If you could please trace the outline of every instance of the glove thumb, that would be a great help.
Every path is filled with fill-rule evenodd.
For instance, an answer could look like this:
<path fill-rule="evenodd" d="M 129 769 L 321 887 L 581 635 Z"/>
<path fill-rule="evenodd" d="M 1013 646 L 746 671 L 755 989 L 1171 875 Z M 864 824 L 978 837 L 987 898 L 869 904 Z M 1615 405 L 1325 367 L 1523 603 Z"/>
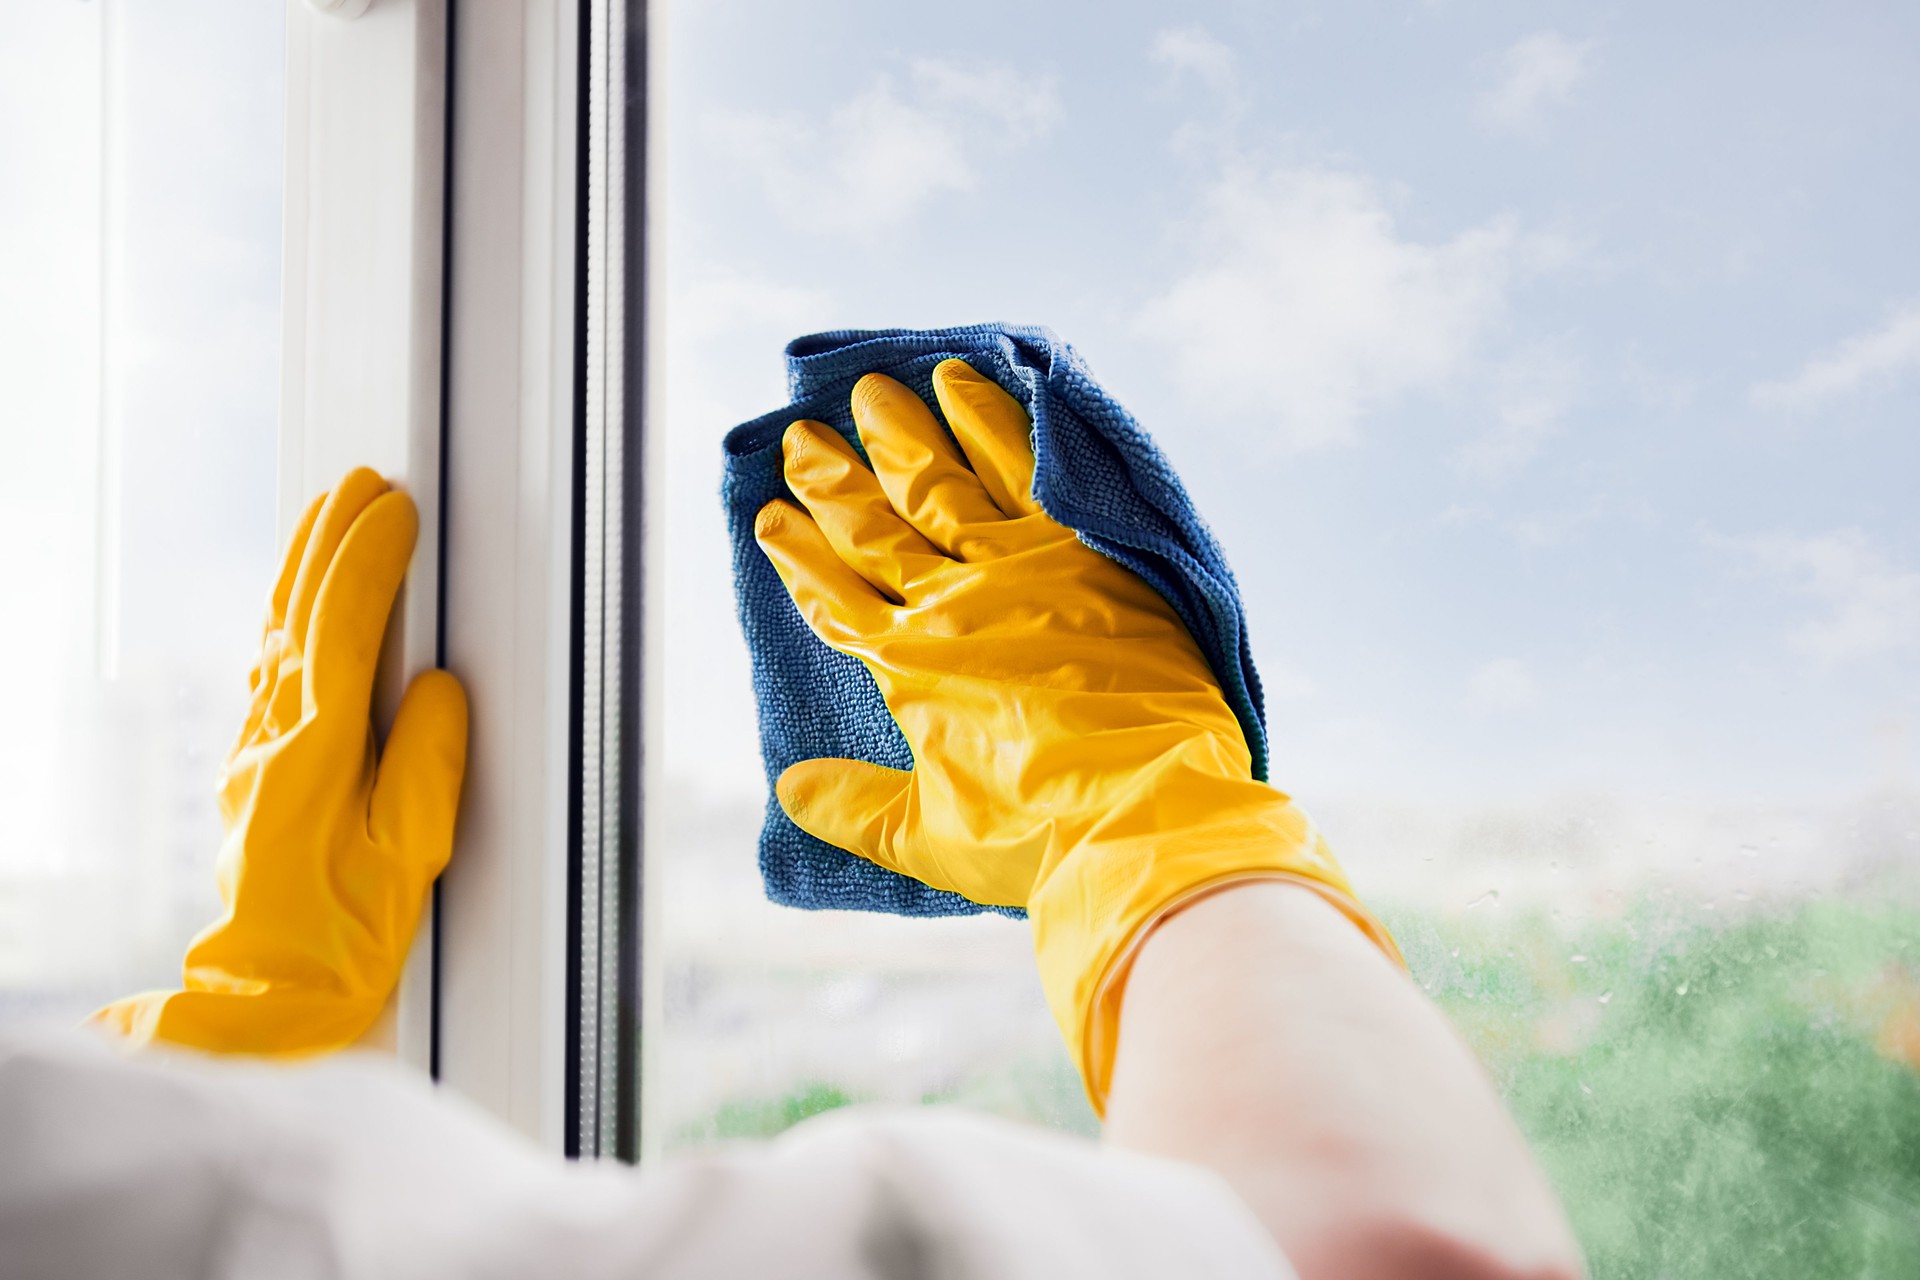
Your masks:
<path fill-rule="evenodd" d="M 794 823 L 813 836 L 889 869 L 912 875 L 900 862 L 899 842 L 904 828 L 913 773 L 850 759 L 823 758 L 798 762 L 782 772 L 775 788 L 782 808 Z"/>
<path fill-rule="evenodd" d="M 393 857 L 419 870 L 425 884 L 443 869 L 451 853 L 456 816 L 466 760 L 469 706 L 461 683 L 445 670 L 430 670 L 417 677 L 404 695 L 379 763 L 371 800 L 370 829 L 376 843 Z"/>

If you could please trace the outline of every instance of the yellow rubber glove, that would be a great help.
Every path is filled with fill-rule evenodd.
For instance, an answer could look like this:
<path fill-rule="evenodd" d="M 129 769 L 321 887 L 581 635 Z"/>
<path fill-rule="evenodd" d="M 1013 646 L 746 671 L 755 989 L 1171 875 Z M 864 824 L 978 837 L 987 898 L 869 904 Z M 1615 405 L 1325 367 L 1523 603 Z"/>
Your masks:
<path fill-rule="evenodd" d="M 183 991 L 145 993 L 106 1006 L 93 1019 L 139 1043 L 160 1041 L 220 1052 L 299 1055 L 345 1047 L 371 1026 L 398 979 L 429 886 L 448 860 L 465 761 L 468 707 L 459 681 L 445 671 L 424 672 L 408 688 L 382 752 L 377 753 L 369 715 L 375 668 L 389 613 L 416 541 L 418 520 L 412 501 L 367 469 L 356 469 L 308 508 L 296 530 L 272 596 L 247 721 L 219 777 L 219 799 L 227 831 L 216 873 L 226 913 L 193 941 L 183 964 Z"/>
<path fill-rule="evenodd" d="M 1153 923 L 1184 902 L 1231 881 L 1262 877 L 1296 880 L 1326 895 L 1398 962 L 1389 934 L 1358 902 L 1321 837 L 1288 796 L 1253 778 L 1245 737 L 1203 655 L 1170 605 L 1137 575 L 1088 547 L 1035 502 L 1029 418 L 1019 402 L 956 358 L 935 368 L 935 395 L 960 449 L 913 391 L 882 375 L 864 377 L 852 391 L 852 412 L 873 469 L 831 427 L 796 421 L 783 439 L 785 479 L 804 509 L 776 500 L 757 514 L 756 535 L 811 629 L 828 645 L 864 661 L 914 754 L 911 772 L 835 758 L 798 762 L 777 780 L 778 798 L 791 819 L 816 837 L 931 885 L 983 902 L 1029 909 L 1043 986 L 1097 1111 L 1103 1110 L 1115 1045 L 1119 995 L 1133 951 Z"/>

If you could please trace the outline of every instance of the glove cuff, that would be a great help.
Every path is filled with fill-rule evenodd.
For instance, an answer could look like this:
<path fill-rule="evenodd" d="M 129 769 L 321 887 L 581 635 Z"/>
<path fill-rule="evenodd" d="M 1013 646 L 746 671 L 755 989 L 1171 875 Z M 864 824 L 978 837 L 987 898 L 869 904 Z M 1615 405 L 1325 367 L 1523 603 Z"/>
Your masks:
<path fill-rule="evenodd" d="M 97 1010 L 86 1022 L 117 1034 L 135 1048 L 167 1044 L 216 1053 L 294 1057 L 326 1053 L 352 1046 L 372 1025 L 384 1008 L 384 998 L 352 998 L 335 993 L 270 987 L 254 992 L 194 990 L 154 991 L 122 999 Z"/>
<path fill-rule="evenodd" d="M 1125 979 L 1137 951 L 1155 925 L 1180 908 L 1212 892 L 1249 880 L 1279 880 L 1301 884 L 1328 899 L 1397 964 L 1406 965 L 1389 931 L 1357 900 L 1345 875 L 1309 818 L 1283 794 L 1263 784 L 1249 780 L 1225 784 L 1241 791 L 1238 805 L 1213 811 L 1224 816 L 1202 827 L 1173 830 L 1113 843 L 1090 841 L 1068 854 L 1036 890 L 1028 903 L 1042 985 L 1096 1115 L 1103 1115 L 1111 1079 Z"/>

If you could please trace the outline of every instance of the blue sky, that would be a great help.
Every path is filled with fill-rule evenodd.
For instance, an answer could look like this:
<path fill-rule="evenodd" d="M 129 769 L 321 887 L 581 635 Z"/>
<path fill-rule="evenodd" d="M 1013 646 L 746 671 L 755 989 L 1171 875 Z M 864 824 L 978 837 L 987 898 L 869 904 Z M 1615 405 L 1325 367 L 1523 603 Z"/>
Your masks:
<path fill-rule="evenodd" d="M 723 431 L 782 402 L 781 344 L 820 327 L 1008 319 L 1053 324 L 1144 420 L 1180 467 L 1242 576 L 1271 703 L 1277 779 L 1307 800 L 1482 808 L 1601 791 L 1633 803 L 1821 801 L 1915 779 L 1920 712 L 1920 262 L 1909 228 L 1920 224 L 1920 16 L 1899 6 L 1203 5 L 973 5 L 962 22 L 929 6 L 706 0 L 671 6 L 660 97 L 665 182 L 655 205 L 667 462 L 665 765 L 674 794 L 756 802 L 762 793 L 744 651 L 734 622 L 717 488 Z M 245 666 L 271 545 L 278 290 L 279 18 L 237 26 L 228 0 L 192 23 L 144 5 L 129 10 L 121 409 L 126 416 L 122 643 L 131 674 L 202 670 L 211 689 Z M 8 389 L 0 573 L 16 611 L 59 623 L 12 631 L 14 669 L 92 672 L 90 602 L 96 313 L 97 7 L 77 2 L 8 14 L 0 114 L 35 126 L 0 131 L 0 249 L 14 305 L 0 306 L 0 362 Z M 69 683 L 25 678 L 4 691 L 15 724 L 66 724 Z M 15 799 L 47 792 L 59 762 L 18 734 L 0 752 Z"/>
<path fill-rule="evenodd" d="M 1920 15 L 1897 6 L 1347 4 L 1138 6 L 972 4 L 961 21 L 937 7 L 711 1 L 676 7 L 667 24 L 664 429 L 668 437 L 669 774 L 713 793 L 758 791 L 744 661 L 727 602 L 716 445 L 727 425 L 780 403 L 783 340 L 814 328 L 1007 320 L 1047 322 L 1075 344 L 1166 447 L 1222 539 L 1248 595 L 1255 651 L 1271 686 L 1277 781 L 1306 797 L 1393 797 L 1466 806 L 1597 789 L 1663 799 L 1819 799 L 1912 780 L 1920 685 L 1920 268 Z"/>

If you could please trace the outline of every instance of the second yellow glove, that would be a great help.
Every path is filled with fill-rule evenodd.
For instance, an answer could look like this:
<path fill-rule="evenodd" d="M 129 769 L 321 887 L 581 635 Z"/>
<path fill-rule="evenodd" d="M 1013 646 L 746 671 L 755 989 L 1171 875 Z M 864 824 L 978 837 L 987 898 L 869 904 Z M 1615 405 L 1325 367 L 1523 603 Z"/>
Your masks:
<path fill-rule="evenodd" d="M 468 707 L 459 682 L 443 670 L 424 673 L 408 689 L 382 751 L 376 752 L 369 706 L 382 635 L 418 534 L 414 504 L 371 471 L 359 468 L 306 509 L 272 595 L 246 724 L 223 768 L 218 794 L 228 833 L 216 869 L 225 914 L 195 939 L 184 960 L 182 989 L 137 995 L 100 1009 L 93 1019 L 138 1043 L 165 1042 L 213 1051 L 271 1054 L 311 1053 L 347 1046 L 372 1025 L 397 981 L 429 886 L 449 858 L 465 759 Z"/>

